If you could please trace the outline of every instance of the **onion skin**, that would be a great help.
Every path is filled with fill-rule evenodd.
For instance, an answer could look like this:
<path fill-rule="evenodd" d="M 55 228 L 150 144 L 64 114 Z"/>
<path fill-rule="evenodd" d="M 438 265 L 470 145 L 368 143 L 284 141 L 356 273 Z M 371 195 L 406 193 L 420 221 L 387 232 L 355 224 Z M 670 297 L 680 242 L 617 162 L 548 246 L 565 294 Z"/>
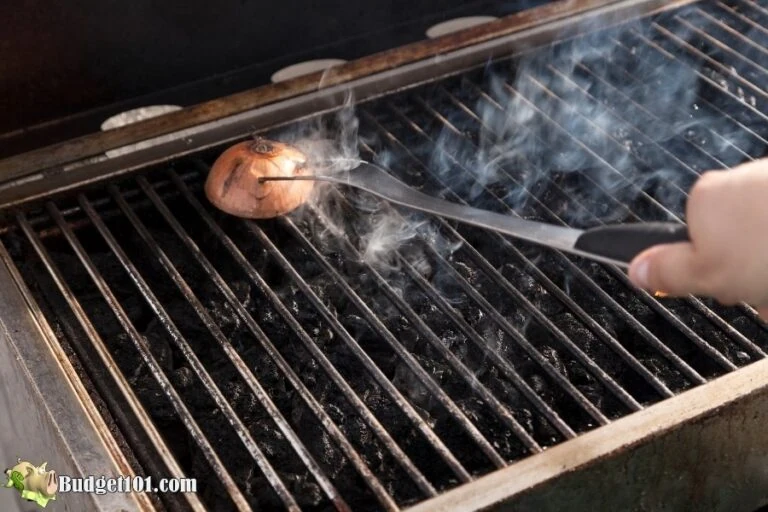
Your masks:
<path fill-rule="evenodd" d="M 308 200 L 314 188 L 314 182 L 310 180 L 258 182 L 259 177 L 274 176 L 297 176 L 311 174 L 306 167 L 307 158 L 301 151 L 289 145 L 261 138 L 239 143 L 229 148 L 220 155 L 213 165 L 205 183 L 205 193 L 209 201 L 220 210 L 235 216 L 252 219 L 266 219 L 288 214 L 300 206 Z"/>

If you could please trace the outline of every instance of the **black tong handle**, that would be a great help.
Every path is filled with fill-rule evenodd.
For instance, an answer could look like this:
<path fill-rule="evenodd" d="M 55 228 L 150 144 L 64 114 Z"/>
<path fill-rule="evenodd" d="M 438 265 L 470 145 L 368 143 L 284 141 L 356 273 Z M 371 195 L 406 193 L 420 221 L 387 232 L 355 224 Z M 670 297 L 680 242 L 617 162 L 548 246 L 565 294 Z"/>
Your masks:
<path fill-rule="evenodd" d="M 617 225 L 610 225 L 586 230 L 576 241 L 575 248 L 580 251 L 593 254 L 628 263 L 645 250 L 656 245 L 690 241 L 687 226 L 682 224 L 657 222 L 659 223 L 644 223 Z"/>

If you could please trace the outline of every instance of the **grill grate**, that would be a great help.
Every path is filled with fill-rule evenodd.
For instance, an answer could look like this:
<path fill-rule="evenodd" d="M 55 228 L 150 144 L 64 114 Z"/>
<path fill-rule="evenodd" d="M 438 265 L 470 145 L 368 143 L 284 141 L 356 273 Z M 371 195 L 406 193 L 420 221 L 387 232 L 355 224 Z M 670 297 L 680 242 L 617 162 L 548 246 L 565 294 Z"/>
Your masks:
<path fill-rule="evenodd" d="M 121 430 L 140 429 L 168 471 L 160 477 L 195 475 L 205 508 L 397 509 L 423 500 L 762 358 L 768 348 L 768 332 L 749 306 L 726 308 L 702 299 L 668 300 L 634 290 L 622 271 L 439 219 L 421 217 L 350 191 L 329 195 L 329 202 L 345 213 L 343 237 L 334 231 L 327 209 L 312 207 L 301 215 L 254 223 L 227 217 L 209 207 L 200 190 L 211 161 L 203 157 L 176 161 L 171 167 L 112 183 L 101 192 L 82 191 L 17 214 L 6 227 L 3 243 L 63 342 L 72 345 L 119 419 Z M 556 45 L 551 59 L 530 69 L 506 62 L 358 105 L 362 157 L 383 160 L 396 176 L 425 191 L 452 200 L 559 224 L 588 225 L 618 221 L 681 219 L 685 193 L 700 172 L 763 156 L 766 145 L 765 87 L 768 80 L 768 9 L 757 2 L 705 2 L 654 18 L 640 27 L 604 30 Z M 504 105 L 510 102 L 531 118 L 528 150 L 500 158 L 491 183 L 471 161 L 503 127 Z M 371 261 L 370 227 L 379 219 L 407 221 L 414 233 L 400 233 L 403 243 L 386 263 Z M 675 71 L 696 77 L 695 107 L 664 99 L 660 89 Z M 670 169 L 662 186 L 639 179 L 647 169 Z"/>

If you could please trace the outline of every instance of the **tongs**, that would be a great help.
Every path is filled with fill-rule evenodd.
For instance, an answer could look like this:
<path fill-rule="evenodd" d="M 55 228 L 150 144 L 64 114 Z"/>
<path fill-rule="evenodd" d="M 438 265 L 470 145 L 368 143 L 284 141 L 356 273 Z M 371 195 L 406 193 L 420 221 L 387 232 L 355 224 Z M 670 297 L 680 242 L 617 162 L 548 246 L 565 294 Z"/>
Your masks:
<path fill-rule="evenodd" d="M 374 164 L 362 162 L 360 166 L 348 171 L 317 175 L 301 175 L 286 177 L 261 177 L 258 181 L 293 180 L 316 180 L 355 187 L 396 204 L 497 232 L 596 261 L 626 268 L 635 256 L 655 245 L 689 241 L 688 229 L 684 224 L 657 222 L 608 225 L 582 230 L 518 218 L 451 202 L 426 195 L 408 186 Z"/>

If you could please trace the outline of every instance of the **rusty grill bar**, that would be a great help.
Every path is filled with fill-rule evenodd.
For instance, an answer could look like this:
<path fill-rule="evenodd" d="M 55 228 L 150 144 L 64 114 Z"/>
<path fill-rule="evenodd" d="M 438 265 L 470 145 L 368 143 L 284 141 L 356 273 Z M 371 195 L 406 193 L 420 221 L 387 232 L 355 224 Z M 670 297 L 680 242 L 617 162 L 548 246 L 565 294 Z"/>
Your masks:
<path fill-rule="evenodd" d="M 395 254 L 398 273 L 371 266 L 347 237 L 317 234 L 326 221 L 320 211 L 258 223 L 229 218 L 211 209 L 200 190 L 211 161 L 203 156 L 179 160 L 162 169 L 110 183 L 103 192 L 84 191 L 11 214 L 3 236 L 6 258 L 16 265 L 63 343 L 73 348 L 94 384 L 113 409 L 123 433 L 138 429 L 166 467 L 155 477 L 196 476 L 202 493 L 175 498 L 194 509 L 397 509 L 412 505 L 765 357 L 768 332 L 749 306 L 726 308 L 702 299 L 666 300 L 633 289 L 622 271 L 433 218 L 426 219 L 439 237 L 418 237 Z M 574 70 L 600 86 L 586 90 L 563 61 L 555 60 L 531 75 L 515 77 L 507 61 L 358 105 L 363 158 L 386 158 L 393 173 L 408 183 L 454 201 L 466 202 L 466 179 L 480 192 L 472 202 L 494 210 L 568 225 L 568 214 L 578 210 L 583 223 L 598 225 L 611 213 L 626 221 L 681 219 L 685 190 L 703 170 L 727 167 L 765 155 L 768 10 L 761 2 L 703 2 L 648 21 L 649 31 L 608 29 L 597 38 L 565 41 L 603 51 L 609 43 L 617 59 L 600 67 L 577 62 Z M 502 102 L 515 99 L 549 129 L 541 148 L 572 147 L 594 168 L 613 171 L 623 189 L 638 191 L 632 204 L 587 173 L 576 179 L 553 172 L 538 190 L 525 190 L 526 202 L 513 210 L 505 199 L 525 186 L 517 172 L 538 167 L 535 153 L 498 168 L 508 186 L 484 185 L 465 155 L 478 151 L 480 127 L 493 131 L 484 114 L 502 111 Z M 652 129 L 686 112 L 632 97 L 645 86 L 650 62 L 682 67 L 700 61 L 698 110 L 721 118 L 739 141 L 712 131 L 686 133 L 658 142 Z M 674 202 L 654 196 L 613 165 L 613 151 L 623 151 L 648 168 L 667 166 L 682 175 Z M 606 133 L 590 115 L 597 110 L 611 116 L 620 133 Z M 587 131 L 572 131 L 551 109 L 566 109 Z M 485 77 L 505 76 L 501 98 Z M 361 198 L 350 190 L 344 194 L 351 203 Z M 451 244 L 456 250 L 443 251 L 436 242 Z"/>

